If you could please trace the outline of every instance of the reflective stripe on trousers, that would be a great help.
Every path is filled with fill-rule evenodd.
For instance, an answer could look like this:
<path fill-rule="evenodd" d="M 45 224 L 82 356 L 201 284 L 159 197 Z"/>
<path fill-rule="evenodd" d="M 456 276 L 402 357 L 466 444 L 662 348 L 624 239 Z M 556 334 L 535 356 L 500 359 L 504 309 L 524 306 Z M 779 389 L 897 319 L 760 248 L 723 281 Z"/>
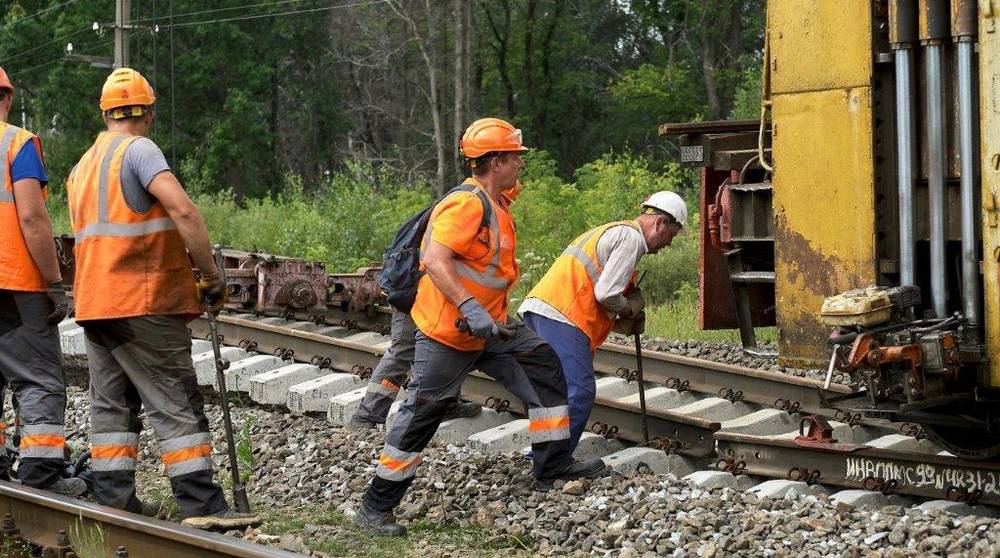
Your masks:
<path fill-rule="evenodd" d="M 370 382 L 367 388 L 367 392 L 387 397 L 396 397 L 401 387 L 386 379 L 383 379 L 379 382 Z"/>
<path fill-rule="evenodd" d="M 61 459 L 65 457 L 65 438 L 63 424 L 35 424 L 23 426 L 20 447 L 20 458 L 48 458 Z"/>
<path fill-rule="evenodd" d="M 160 441 L 162 457 L 166 472 L 169 477 L 174 477 L 194 472 L 212 469 L 211 452 L 211 436 L 207 432 L 182 436 L 175 438 Z"/>
<path fill-rule="evenodd" d="M 528 409 L 530 442 L 535 443 L 568 439 L 570 434 L 570 423 L 568 405 L 562 405 L 554 407 L 537 407 Z"/>
<path fill-rule="evenodd" d="M 91 469 L 95 471 L 130 471 L 136 468 L 139 434 L 132 432 L 119 432 L 117 433 L 95 433 L 91 435 Z"/>
<path fill-rule="evenodd" d="M 417 467 L 421 461 L 420 452 L 406 452 L 398 449 L 386 443 L 379 457 L 379 464 L 376 470 L 376 475 L 384 479 L 392 481 L 402 481 L 415 475 Z"/>

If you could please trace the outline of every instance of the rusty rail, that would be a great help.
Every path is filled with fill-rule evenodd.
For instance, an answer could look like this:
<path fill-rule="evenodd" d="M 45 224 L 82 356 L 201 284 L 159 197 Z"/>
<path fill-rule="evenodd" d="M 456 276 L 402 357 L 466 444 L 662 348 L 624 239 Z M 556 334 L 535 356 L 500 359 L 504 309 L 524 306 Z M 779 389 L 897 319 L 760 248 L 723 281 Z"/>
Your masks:
<path fill-rule="evenodd" d="M 300 555 L 222 535 L 193 529 L 170 522 L 147 518 L 134 514 L 69 498 L 7 482 L 0 481 L 0 516 L 10 514 L 20 537 L 34 545 L 42 547 L 43 556 L 77 556 L 72 550 L 73 537 L 83 532 L 88 539 L 102 542 L 107 556 L 111 556 L 122 546 L 132 558 L 234 558 L 296 558 Z M 14 540 L 12 532 L 0 533 L 0 544 Z"/>

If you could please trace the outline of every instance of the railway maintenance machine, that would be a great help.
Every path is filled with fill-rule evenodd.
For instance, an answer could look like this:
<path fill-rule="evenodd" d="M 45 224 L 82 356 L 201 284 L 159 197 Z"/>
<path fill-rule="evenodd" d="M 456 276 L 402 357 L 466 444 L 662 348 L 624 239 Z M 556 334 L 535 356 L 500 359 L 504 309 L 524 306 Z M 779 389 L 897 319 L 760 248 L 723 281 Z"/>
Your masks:
<path fill-rule="evenodd" d="M 1000 0 L 769 0 L 764 50 L 763 95 L 760 120 L 663 124 L 660 135 L 679 136 L 681 161 L 701 167 L 701 322 L 706 329 L 739 327 L 745 348 L 756 351 L 753 326 L 777 325 L 779 360 L 784 364 L 848 372 L 860 390 L 847 398 L 827 400 L 833 407 L 900 422 L 920 423 L 931 439 L 956 455 L 976 459 L 996 459 L 1000 451 Z"/>

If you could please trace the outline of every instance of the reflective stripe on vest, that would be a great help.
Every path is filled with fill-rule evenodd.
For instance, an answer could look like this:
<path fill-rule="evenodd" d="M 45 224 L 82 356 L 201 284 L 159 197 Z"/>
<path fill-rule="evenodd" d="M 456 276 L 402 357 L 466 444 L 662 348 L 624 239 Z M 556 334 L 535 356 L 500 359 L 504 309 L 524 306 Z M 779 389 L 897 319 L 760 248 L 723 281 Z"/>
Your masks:
<path fill-rule="evenodd" d="M 16 157 L 29 143 L 33 143 L 34 135 L 26 130 L 0 121 L 0 289 L 31 292 L 45 292 L 47 284 L 33 258 L 22 233 L 20 220 L 17 211 L 11 168 Z M 42 200 L 46 199 L 47 189 L 43 183 L 41 189 Z"/>
<path fill-rule="evenodd" d="M 603 270 L 597 256 L 597 247 L 603 234 L 615 226 L 628 226 L 638 230 L 638 225 L 633 221 L 622 221 L 602 225 L 580 235 L 563 251 L 539 282 L 527 295 L 525 299 L 534 298 L 544 302 L 559 312 L 591 340 L 591 349 L 595 350 L 606 338 L 614 323 L 614 319 L 596 300 L 595 289 Z"/>
<path fill-rule="evenodd" d="M 7 190 L 6 186 L 10 178 L 9 174 L 10 168 L 8 161 L 4 160 L 0 166 L 0 196 L 0 203 L 14 203 L 13 191 Z M 2 137 L 0 137 L 0 154 L 5 158 L 17 134 L 19 129 L 13 126 L 9 126 L 5 131 Z"/>
<path fill-rule="evenodd" d="M 136 223 L 110 223 L 108 217 L 108 186 L 110 169 L 115 153 L 124 141 L 131 137 L 126 135 L 116 135 L 111 141 L 102 159 L 99 172 L 98 195 L 98 222 L 86 226 L 75 233 L 75 241 L 79 242 L 88 237 L 138 237 L 157 232 L 176 229 L 176 224 L 168 217 Z"/>

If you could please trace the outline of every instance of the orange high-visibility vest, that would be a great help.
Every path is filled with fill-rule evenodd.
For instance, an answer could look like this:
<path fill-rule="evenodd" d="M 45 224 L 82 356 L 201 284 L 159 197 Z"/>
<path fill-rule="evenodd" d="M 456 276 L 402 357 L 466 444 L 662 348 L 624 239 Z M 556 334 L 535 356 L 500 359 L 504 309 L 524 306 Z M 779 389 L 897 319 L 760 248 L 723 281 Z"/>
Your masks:
<path fill-rule="evenodd" d="M 23 237 L 15 204 L 11 166 L 15 158 L 23 146 L 35 138 L 34 134 L 11 124 L 0 122 L 0 157 L 5 157 L 0 162 L 0 183 L 4 187 L 0 191 L 0 289 L 31 292 L 44 292 L 47 288 L 47 284 L 31 256 Z M 42 188 L 43 197 L 47 196 L 47 188 Z"/>
<path fill-rule="evenodd" d="M 175 224 L 159 201 L 154 202 L 148 211 L 139 214 L 128 206 L 122 191 L 120 172 L 126 148 L 139 137 L 117 132 L 102 132 L 70 173 L 67 183 L 68 202 L 75 243 L 76 269 L 74 287 L 77 321 L 157 315 L 182 314 L 192 319 L 201 313 L 197 300 L 194 277 L 184 244 Z"/>
<path fill-rule="evenodd" d="M 593 351 L 605 341 L 615 322 L 615 317 L 600 305 L 595 297 L 595 287 L 603 270 L 597 258 L 597 245 L 602 235 L 611 227 L 624 225 L 640 230 L 636 221 L 621 221 L 601 225 L 577 237 L 556 260 L 540 281 L 529 293 L 526 298 L 535 298 L 543 301 L 556 309 L 588 337 Z M 629 285 L 634 285 L 635 277 L 634 273 Z"/>
<path fill-rule="evenodd" d="M 516 236 L 513 218 L 506 204 L 500 204 L 488 195 L 492 209 L 492 215 L 487 231 L 480 231 L 477 241 L 482 243 L 482 254 L 473 259 L 459 255 L 455 262 L 455 268 L 461 283 L 485 308 L 495 320 L 501 323 L 507 322 L 508 294 L 517 280 L 519 269 L 515 258 Z M 458 350 L 471 351 L 483 349 L 485 341 L 457 329 L 455 321 L 463 316 L 456 306 L 446 298 L 433 282 L 428 274 L 421 278 L 411 315 L 417 327 L 428 337 Z M 474 201 L 469 207 L 482 208 L 482 203 L 475 192 L 458 191 L 447 196 L 433 211 L 422 244 L 422 252 L 429 244 L 436 219 L 449 219 L 448 213 L 440 214 L 445 201 L 458 196 L 470 197 Z M 470 177 L 466 182 L 482 190 L 482 185 Z M 474 219 L 477 227 L 481 219 L 481 214 L 477 212 Z"/>

